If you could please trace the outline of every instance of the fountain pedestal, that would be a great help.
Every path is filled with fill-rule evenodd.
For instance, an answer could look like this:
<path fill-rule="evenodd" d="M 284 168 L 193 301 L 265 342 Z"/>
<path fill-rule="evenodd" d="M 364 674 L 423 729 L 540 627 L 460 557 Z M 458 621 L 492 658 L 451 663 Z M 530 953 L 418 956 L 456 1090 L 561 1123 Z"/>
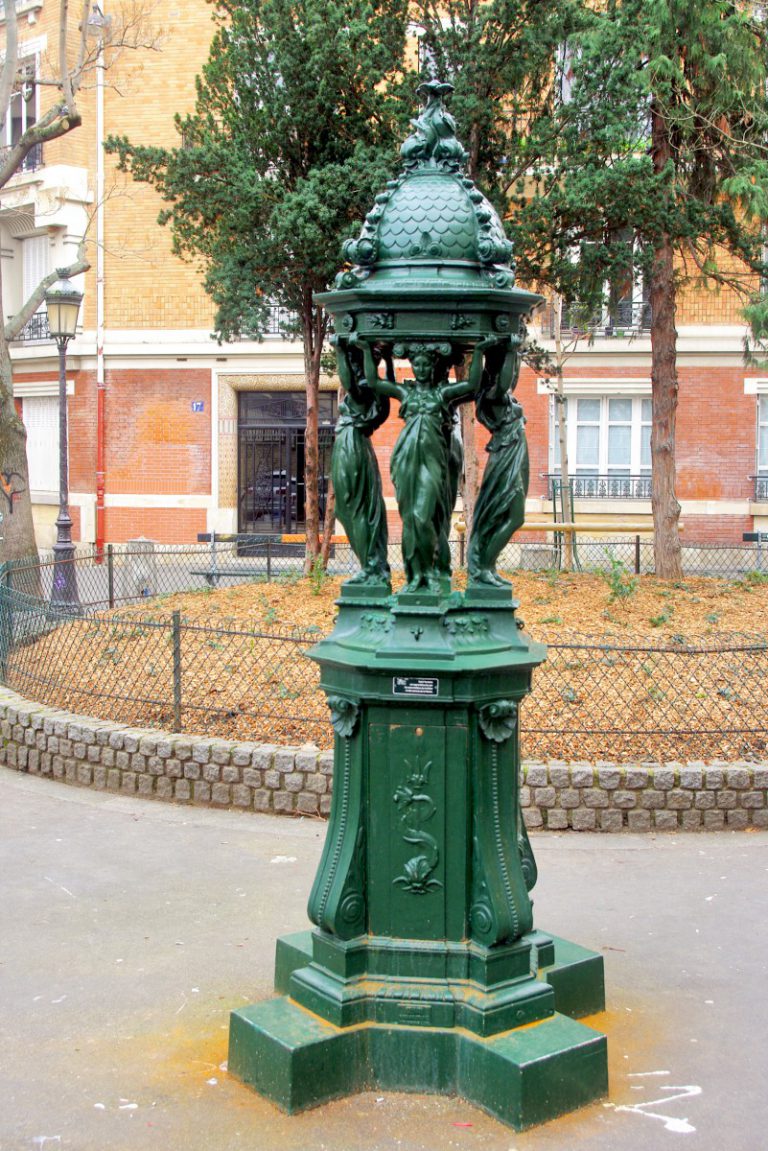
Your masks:
<path fill-rule="evenodd" d="M 602 957 L 534 929 L 530 895 L 537 871 L 519 809 L 518 709 L 546 652 L 518 629 L 510 593 L 488 593 L 473 607 L 471 597 L 403 594 L 393 602 L 355 599 L 354 588 L 346 587 L 334 633 L 314 649 L 336 729 L 333 804 L 325 847 L 308 906 L 316 930 L 282 938 L 277 945 L 276 986 L 283 997 L 232 1014 L 229 1071 L 290 1112 L 365 1088 L 459 1093 L 515 1127 L 529 1126 L 595 1099 L 607 1091 L 606 1038 L 574 1018 L 604 1008 Z"/>

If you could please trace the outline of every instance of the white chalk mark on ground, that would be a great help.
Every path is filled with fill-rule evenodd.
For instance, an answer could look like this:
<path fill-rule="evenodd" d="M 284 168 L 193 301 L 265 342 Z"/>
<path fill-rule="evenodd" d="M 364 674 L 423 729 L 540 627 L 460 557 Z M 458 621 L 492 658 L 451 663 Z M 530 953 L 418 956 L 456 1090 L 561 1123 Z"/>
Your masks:
<path fill-rule="evenodd" d="M 677 1094 L 670 1094 L 658 1099 L 632 1105 L 619 1105 L 614 1108 L 618 1112 L 637 1113 L 663 1122 L 665 1129 L 677 1133 L 695 1133 L 696 1129 L 686 1118 L 679 1118 L 649 1109 L 654 1107 L 665 1106 L 676 1100 L 696 1097 L 702 1094 L 702 1088 L 694 1085 L 680 1086 L 663 1086 L 661 1090 L 669 1092 L 677 1092 Z"/>
<path fill-rule="evenodd" d="M 274 857 L 270 861 L 270 863 L 275 864 L 289 863 L 296 862 L 297 857 L 279 855 Z"/>
<path fill-rule="evenodd" d="M 668 1076 L 671 1072 L 667 1070 L 657 1070 L 645 1072 L 628 1073 L 628 1078 L 640 1078 L 662 1076 Z"/>
<path fill-rule="evenodd" d="M 34 1137 L 32 1141 L 34 1146 L 42 1149 L 49 1145 L 53 1147 L 61 1147 L 61 1135 L 51 1136 L 46 1136 L 42 1136 Z"/>
<path fill-rule="evenodd" d="M 58 888 L 64 892 L 69 896 L 74 899 L 78 898 L 73 892 L 61 884 L 56 882 L 48 876 L 45 876 L 44 879 L 52 885 Z M 44 1138 L 49 1138 L 47 1137 L 41 1137 Z"/>

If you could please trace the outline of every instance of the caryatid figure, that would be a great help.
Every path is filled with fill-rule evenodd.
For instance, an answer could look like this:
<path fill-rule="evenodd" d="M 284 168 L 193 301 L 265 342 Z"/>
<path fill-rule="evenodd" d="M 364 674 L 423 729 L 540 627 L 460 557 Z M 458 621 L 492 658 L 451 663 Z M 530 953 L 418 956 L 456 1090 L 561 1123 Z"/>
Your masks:
<path fill-rule="evenodd" d="M 336 346 L 338 373 L 345 395 L 340 405 L 331 465 L 331 474 L 336 500 L 336 515 L 343 525 L 361 570 L 347 583 L 390 586 L 390 571 L 387 554 L 387 519 L 379 470 L 370 437 L 388 418 L 390 405 L 388 398 L 371 390 L 365 380 L 362 350 L 337 337 Z"/>
<path fill-rule="evenodd" d="M 448 372 L 455 358 L 451 344 L 421 342 L 393 347 L 395 356 L 408 355 L 415 378 L 398 383 L 390 369 L 388 378 L 379 378 L 372 348 L 364 343 L 365 373 L 369 387 L 380 394 L 396 398 L 400 401 L 400 417 L 405 423 L 391 457 L 390 470 L 402 522 L 402 550 L 409 592 L 422 590 L 440 592 L 442 575 L 450 574 L 446 567 L 451 516 L 456 493 L 456 462 L 452 455 L 452 438 L 454 406 L 471 398 L 477 389 L 482 371 L 482 358 L 489 341 L 485 340 L 477 345 L 468 379 L 461 381 L 448 381 Z"/>
<path fill-rule="evenodd" d="M 497 574 L 496 561 L 514 532 L 522 526 L 525 518 L 525 504 L 529 480 L 529 461 L 522 406 L 512 397 L 519 373 L 519 337 L 508 337 L 486 355 L 486 364 L 476 399 L 476 417 L 492 434 L 486 449 L 489 455 L 475 507 L 467 557 L 469 584 L 509 587 L 509 582 Z"/>

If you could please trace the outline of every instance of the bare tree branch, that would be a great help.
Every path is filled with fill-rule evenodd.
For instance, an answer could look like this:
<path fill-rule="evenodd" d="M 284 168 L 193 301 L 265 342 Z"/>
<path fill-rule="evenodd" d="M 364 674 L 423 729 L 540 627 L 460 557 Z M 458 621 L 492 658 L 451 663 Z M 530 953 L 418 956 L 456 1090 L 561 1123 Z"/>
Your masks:
<path fill-rule="evenodd" d="M 88 55 L 88 24 L 90 0 L 82 0 L 82 8 L 80 22 L 79 26 L 80 30 L 80 39 L 77 56 L 76 63 L 73 70 L 73 74 L 75 78 L 81 77 L 86 59 Z"/>
<path fill-rule="evenodd" d="M 74 96 L 67 61 L 67 36 L 68 0 L 60 0 L 60 9 L 58 39 L 58 48 L 59 54 L 58 69 L 62 92 L 65 106 L 69 109 L 74 103 Z"/>
<path fill-rule="evenodd" d="M 18 57 L 18 35 L 15 0 L 4 0 L 5 21 L 6 25 L 5 52 L 0 79 L 0 131 L 4 131 L 14 88 L 17 79 Z"/>
<path fill-rule="evenodd" d="M 5 340 L 10 341 L 16 338 L 44 301 L 46 292 L 50 286 L 63 276 L 68 278 L 88 271 L 91 266 L 85 254 L 86 250 L 86 237 L 84 236 L 78 245 L 77 258 L 72 264 L 58 268 L 44 277 L 27 299 L 20 310 L 6 323 L 3 330 Z"/>
<path fill-rule="evenodd" d="M 0 189 L 4 186 L 19 170 L 25 156 L 38 144 L 60 137 L 79 125 L 81 121 L 78 111 L 69 113 L 65 105 L 58 103 L 47 110 L 34 125 L 27 129 L 9 151 L 0 165 Z"/>

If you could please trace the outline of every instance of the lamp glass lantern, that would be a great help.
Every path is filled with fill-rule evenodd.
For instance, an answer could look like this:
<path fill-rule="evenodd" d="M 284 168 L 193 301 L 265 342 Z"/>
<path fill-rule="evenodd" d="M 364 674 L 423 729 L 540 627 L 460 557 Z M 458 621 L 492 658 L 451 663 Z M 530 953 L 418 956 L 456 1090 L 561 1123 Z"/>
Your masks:
<path fill-rule="evenodd" d="M 66 276 L 59 273 L 60 278 L 47 290 L 45 298 L 47 312 L 49 331 L 52 337 L 57 341 L 67 341 L 74 337 L 76 333 L 79 311 L 83 295 Z"/>

